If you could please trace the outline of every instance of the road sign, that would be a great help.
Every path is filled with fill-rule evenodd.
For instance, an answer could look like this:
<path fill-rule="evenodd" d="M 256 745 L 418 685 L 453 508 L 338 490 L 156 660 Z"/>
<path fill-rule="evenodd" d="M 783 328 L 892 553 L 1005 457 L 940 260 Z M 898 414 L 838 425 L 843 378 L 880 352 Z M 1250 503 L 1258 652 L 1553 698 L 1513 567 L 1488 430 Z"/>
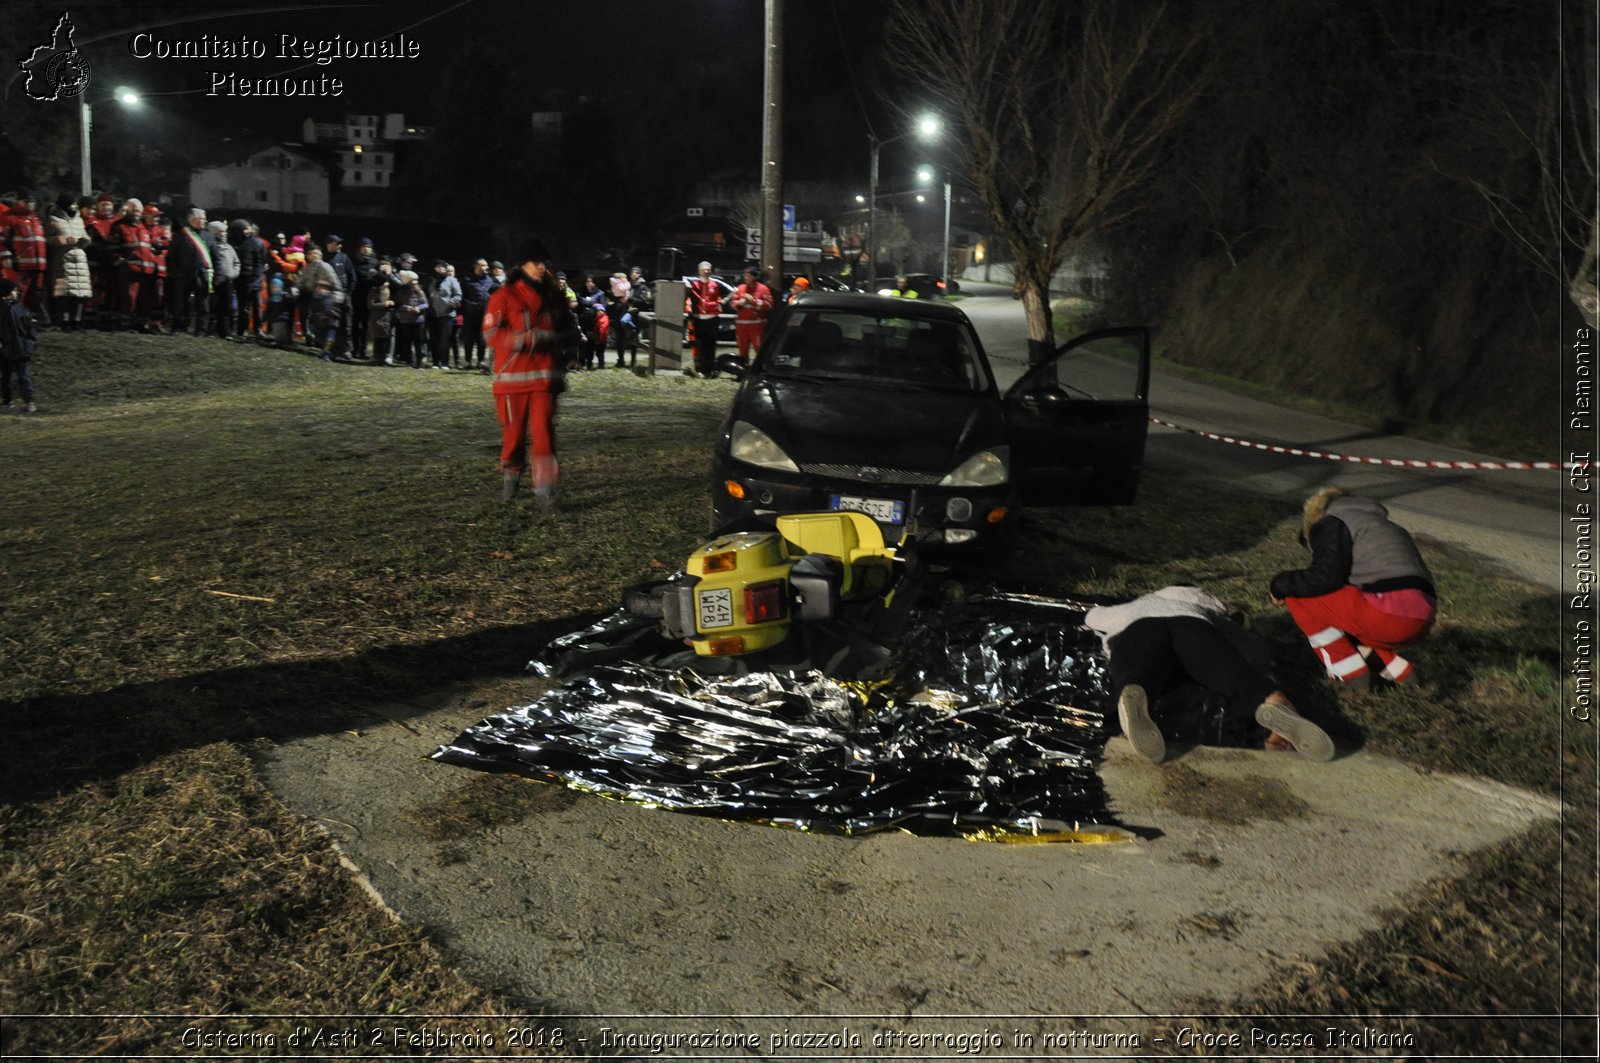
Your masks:
<path fill-rule="evenodd" d="M 786 204 L 782 207 L 783 215 L 783 229 L 787 232 L 793 232 L 796 228 L 796 209 L 794 205 Z"/>
<path fill-rule="evenodd" d="M 820 261 L 821 233 L 803 233 L 789 231 L 784 233 L 784 259 L 791 261 Z M 759 260 L 761 256 L 761 228 L 747 228 L 746 256 L 747 260 Z"/>

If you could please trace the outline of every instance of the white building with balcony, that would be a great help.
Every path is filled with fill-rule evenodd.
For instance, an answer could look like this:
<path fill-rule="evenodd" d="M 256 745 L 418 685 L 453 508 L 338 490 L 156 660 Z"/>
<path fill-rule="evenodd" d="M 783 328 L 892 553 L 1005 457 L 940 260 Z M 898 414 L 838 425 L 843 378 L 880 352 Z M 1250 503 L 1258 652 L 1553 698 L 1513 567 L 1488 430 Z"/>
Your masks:
<path fill-rule="evenodd" d="M 214 167 L 194 169 L 191 173 L 190 198 L 192 202 L 213 211 L 277 211 L 301 214 L 327 214 L 330 206 L 330 177 L 323 163 L 283 145 L 276 145 L 258 151 L 237 162 Z"/>
<path fill-rule="evenodd" d="M 378 189 L 387 189 L 393 181 L 396 165 L 396 144 L 428 139 L 430 131 L 424 127 L 407 124 L 402 113 L 382 114 L 346 114 L 342 122 L 327 123 L 308 118 L 303 123 L 302 136 L 304 143 L 319 145 L 332 152 L 339 174 L 339 191 Z"/>

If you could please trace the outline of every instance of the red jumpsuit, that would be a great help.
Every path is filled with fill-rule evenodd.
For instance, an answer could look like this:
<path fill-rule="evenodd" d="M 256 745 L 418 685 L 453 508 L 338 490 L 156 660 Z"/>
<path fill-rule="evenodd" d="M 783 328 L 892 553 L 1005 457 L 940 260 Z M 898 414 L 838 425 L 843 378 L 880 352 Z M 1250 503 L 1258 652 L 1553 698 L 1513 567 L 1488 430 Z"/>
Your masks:
<path fill-rule="evenodd" d="M 501 469 L 507 473 L 520 474 L 524 466 L 524 447 L 531 453 L 531 480 L 536 489 L 548 490 L 556 485 L 558 474 L 553 423 L 562 374 L 557 364 L 558 342 L 555 331 L 554 307 L 546 306 L 538 286 L 519 271 L 490 295 L 483 321 L 483 335 L 493 353 L 493 394 L 502 431 Z"/>
<path fill-rule="evenodd" d="M 5 217 L 4 238 L 14 257 L 14 268 L 18 275 L 19 301 L 36 314 L 41 313 L 47 268 L 45 235 L 42 220 L 33 210 L 18 203 Z"/>
<path fill-rule="evenodd" d="M 736 311 L 735 330 L 740 359 L 748 364 L 752 353 L 759 352 L 766 319 L 774 304 L 774 299 L 770 288 L 759 281 L 742 283 L 736 290 L 732 302 Z"/>
<path fill-rule="evenodd" d="M 153 283 L 147 282 L 141 295 L 141 315 L 154 320 L 161 320 L 165 315 L 168 272 L 167 260 L 172 238 L 171 227 L 158 208 L 148 204 L 144 209 L 144 218 L 151 252 Z"/>
<path fill-rule="evenodd" d="M 118 308 L 127 323 L 144 324 L 147 291 L 154 287 L 155 261 L 150 241 L 150 233 L 140 213 L 125 213 L 112 224 L 111 250 L 118 277 Z"/>

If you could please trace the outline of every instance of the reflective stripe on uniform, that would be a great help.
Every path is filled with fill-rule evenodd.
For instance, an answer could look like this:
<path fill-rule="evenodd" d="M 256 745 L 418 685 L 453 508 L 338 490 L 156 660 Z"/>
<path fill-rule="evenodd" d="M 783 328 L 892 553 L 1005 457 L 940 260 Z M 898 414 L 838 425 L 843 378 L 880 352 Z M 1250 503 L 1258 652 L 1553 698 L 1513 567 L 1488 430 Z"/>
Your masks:
<path fill-rule="evenodd" d="M 1391 681 L 1398 681 L 1411 669 L 1411 662 L 1396 653 L 1380 672 L 1382 677 Z"/>
<path fill-rule="evenodd" d="M 1313 648 L 1321 648 L 1345 636 L 1344 632 L 1334 627 L 1328 627 L 1316 633 L 1307 636 L 1308 641 Z"/>
<path fill-rule="evenodd" d="M 1353 654 L 1338 661 L 1330 661 L 1327 654 L 1323 652 L 1324 661 L 1329 675 L 1342 680 L 1358 672 L 1366 670 L 1367 664 L 1364 658 L 1359 654 Z"/>
<path fill-rule="evenodd" d="M 528 372 L 512 373 L 498 372 L 494 374 L 493 380 L 498 383 L 510 383 L 549 379 L 557 375 L 552 370 L 538 370 Z"/>

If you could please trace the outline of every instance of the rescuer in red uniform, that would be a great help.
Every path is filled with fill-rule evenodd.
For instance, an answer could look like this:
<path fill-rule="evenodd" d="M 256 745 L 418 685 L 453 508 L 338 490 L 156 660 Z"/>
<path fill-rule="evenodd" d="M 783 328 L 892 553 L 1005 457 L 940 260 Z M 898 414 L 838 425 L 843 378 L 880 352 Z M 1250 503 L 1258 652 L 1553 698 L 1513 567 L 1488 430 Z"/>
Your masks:
<path fill-rule="evenodd" d="M 47 248 L 43 221 L 35 210 L 35 202 L 31 191 L 18 193 L 17 201 L 5 217 L 3 237 L 14 258 L 14 268 L 18 275 L 19 302 L 43 322 L 50 323 L 44 304 L 47 269 Z"/>
<path fill-rule="evenodd" d="M 751 266 L 744 270 L 744 283 L 737 288 L 731 302 L 736 313 L 735 330 L 740 361 L 748 365 L 752 354 L 759 352 L 767 317 L 774 305 L 774 297 L 770 288 L 761 281 L 759 268 Z"/>
<path fill-rule="evenodd" d="M 558 471 L 553 424 L 557 396 L 564 387 L 564 371 L 559 358 L 560 351 L 580 338 L 576 325 L 549 269 L 550 254 L 541 241 L 531 240 L 507 282 L 491 295 L 483 318 L 483 334 L 493 353 L 493 394 L 502 431 L 503 498 L 511 499 L 517 492 L 525 462 L 529 464 L 536 497 L 541 511 L 554 510 Z"/>

